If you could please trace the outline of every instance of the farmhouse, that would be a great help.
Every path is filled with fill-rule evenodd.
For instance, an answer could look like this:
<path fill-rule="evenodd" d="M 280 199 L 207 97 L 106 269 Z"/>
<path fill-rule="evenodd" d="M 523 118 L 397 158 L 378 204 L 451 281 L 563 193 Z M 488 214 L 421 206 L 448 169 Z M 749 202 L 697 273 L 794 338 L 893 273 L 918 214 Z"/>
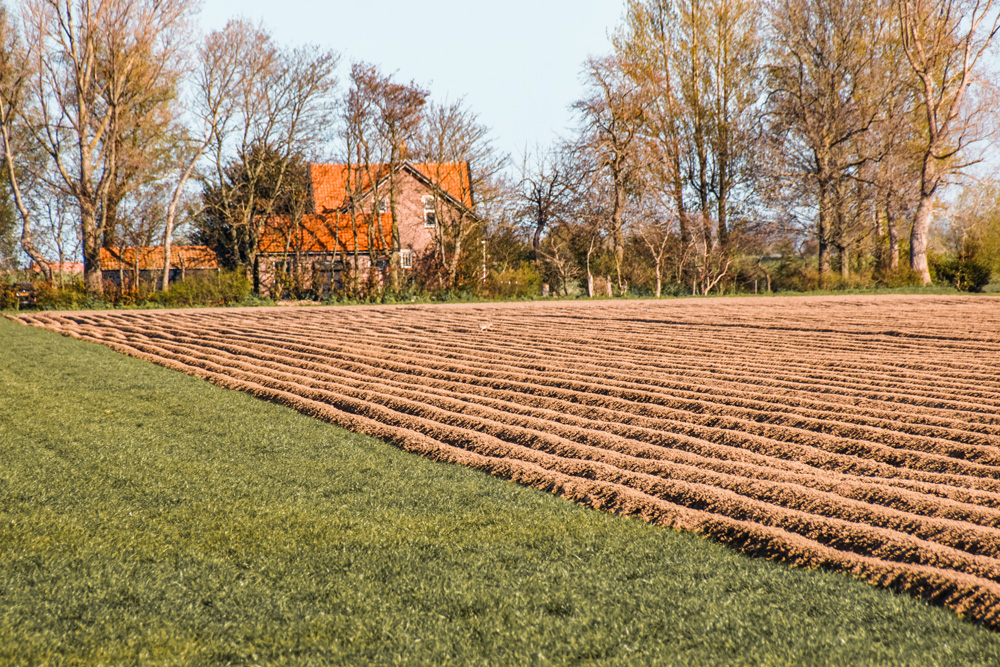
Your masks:
<path fill-rule="evenodd" d="M 400 270 L 408 272 L 433 249 L 439 240 L 441 222 L 456 214 L 471 214 L 472 201 L 471 176 L 467 163 L 413 163 L 406 161 L 396 166 L 393 175 L 387 165 L 362 166 L 339 164 L 310 164 L 310 210 L 299 219 L 277 216 L 268 221 L 260 240 L 258 258 L 258 272 L 261 290 L 280 297 L 282 280 L 294 274 L 302 286 L 322 295 L 342 286 L 346 277 L 356 269 L 360 277 L 371 277 L 372 270 L 379 271 L 378 280 L 387 272 L 394 253 L 398 253 Z M 393 222 L 390 204 L 390 178 L 395 175 L 398 239 L 392 237 Z"/>
<path fill-rule="evenodd" d="M 103 280 L 118 285 L 136 285 L 141 282 L 151 283 L 162 276 L 165 252 L 163 246 L 151 246 L 147 247 L 131 247 L 101 248 L 100 257 Z M 206 245 L 171 246 L 171 259 L 170 282 L 178 282 L 186 278 L 214 274 L 220 270 L 215 252 Z"/>

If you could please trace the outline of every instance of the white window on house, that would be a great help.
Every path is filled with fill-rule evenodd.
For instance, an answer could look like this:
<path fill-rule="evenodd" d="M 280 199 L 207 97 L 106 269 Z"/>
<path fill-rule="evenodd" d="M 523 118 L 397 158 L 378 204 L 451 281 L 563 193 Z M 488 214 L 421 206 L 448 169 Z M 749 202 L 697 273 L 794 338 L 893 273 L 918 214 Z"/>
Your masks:
<path fill-rule="evenodd" d="M 406 269 L 413 269 L 413 251 L 410 249 L 403 249 L 400 253 L 400 264 L 401 268 Z"/>
<path fill-rule="evenodd" d="M 432 228 L 436 226 L 436 211 L 434 197 L 430 195 L 423 196 L 424 220 L 424 226 L 427 228 Z"/>
<path fill-rule="evenodd" d="M 383 198 L 378 201 L 378 207 L 379 213 L 384 214 L 388 212 L 388 203 L 386 199 Z"/>

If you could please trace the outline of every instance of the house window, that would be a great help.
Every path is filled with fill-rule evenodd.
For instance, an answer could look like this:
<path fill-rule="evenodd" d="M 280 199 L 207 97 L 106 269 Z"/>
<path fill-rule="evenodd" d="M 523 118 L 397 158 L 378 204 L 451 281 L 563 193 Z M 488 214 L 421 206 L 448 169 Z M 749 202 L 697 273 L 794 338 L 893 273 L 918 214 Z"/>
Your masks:
<path fill-rule="evenodd" d="M 429 195 L 423 197 L 424 213 L 424 226 L 427 228 L 432 228 L 436 226 L 436 213 L 434 197 Z"/>
<path fill-rule="evenodd" d="M 403 249 L 400 253 L 400 264 L 401 268 L 406 269 L 413 269 L 413 251 L 410 249 Z"/>
<path fill-rule="evenodd" d="M 388 212 L 388 202 L 384 199 L 380 199 L 378 203 L 378 207 L 379 213 L 384 214 Z"/>

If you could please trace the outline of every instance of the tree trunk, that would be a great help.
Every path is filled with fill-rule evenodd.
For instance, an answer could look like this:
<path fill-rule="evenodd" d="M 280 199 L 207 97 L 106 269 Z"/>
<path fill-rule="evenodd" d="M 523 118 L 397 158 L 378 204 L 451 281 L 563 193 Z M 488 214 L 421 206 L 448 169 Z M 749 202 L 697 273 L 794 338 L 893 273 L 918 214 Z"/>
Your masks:
<path fill-rule="evenodd" d="M 921 184 L 920 195 L 910 236 L 910 267 L 914 272 L 919 274 L 924 285 L 931 285 L 931 279 L 927 262 L 927 249 L 931 218 L 933 213 L 933 198 L 940 179 L 935 169 L 933 153 L 929 148 L 924 157 L 924 162 L 921 174 Z"/>
<path fill-rule="evenodd" d="M 532 238 L 533 258 L 536 268 L 540 268 L 541 260 L 541 236 L 547 221 L 540 215 L 536 220 L 535 227 Z"/>
<path fill-rule="evenodd" d="M 84 281 L 87 294 L 94 297 L 101 297 L 103 293 L 103 285 L 100 258 L 101 243 L 102 239 L 97 229 L 96 218 L 96 212 L 90 207 L 83 204 L 81 214 L 82 241 L 84 260 Z"/>
<path fill-rule="evenodd" d="M 395 256 L 401 249 L 401 244 L 398 220 L 398 179 L 397 168 L 399 159 L 397 155 L 393 160 L 389 173 L 389 193 L 390 203 L 392 252 Z"/>
<path fill-rule="evenodd" d="M 22 221 L 22 233 L 20 243 L 21 247 L 25 252 L 38 266 L 47 283 L 51 283 L 53 279 L 53 271 L 51 266 L 34 244 L 33 241 L 30 228 L 30 217 L 24 217 Z M 62 264 L 60 261 L 60 282 L 62 278 Z"/>
<path fill-rule="evenodd" d="M 673 196 L 678 216 L 678 221 L 680 237 L 682 248 L 687 248 L 690 242 L 690 233 L 684 201 L 683 192 L 683 183 L 681 175 L 680 148 L 675 137 L 673 144 L 674 152 L 672 157 L 674 165 L 673 184 Z"/>
<path fill-rule="evenodd" d="M 830 271 L 830 264 L 828 243 L 830 208 L 830 196 L 828 183 L 820 181 L 819 206 L 817 230 L 818 252 L 818 287 L 822 289 L 825 274 Z"/>
<path fill-rule="evenodd" d="M 705 248 L 705 255 L 707 256 L 712 245 L 712 227 L 709 213 L 708 200 L 709 188 L 707 172 L 708 166 L 708 160 L 706 144 L 704 134 L 704 121 L 699 107 L 695 111 L 695 122 L 694 135 L 698 167 L 698 184 L 699 206 L 702 220 Z"/>
<path fill-rule="evenodd" d="M 164 234 L 164 266 L 161 287 L 163 291 L 169 291 L 172 238 L 177 209 L 184 187 L 193 173 L 198 160 L 204 152 L 209 143 L 215 135 L 214 125 L 206 139 L 202 143 L 199 148 L 191 158 L 185 170 L 181 175 L 175 185 L 168 208 Z M 182 281 L 183 279 L 183 266 L 182 268 Z"/>
<path fill-rule="evenodd" d="M 402 249 L 398 221 L 398 175 L 395 169 L 391 169 L 389 179 L 389 191 L 391 223 L 392 248 L 390 254 L 390 277 L 392 289 L 398 292 L 402 285 L 401 254 Z"/>
<path fill-rule="evenodd" d="M 897 222 L 891 204 L 891 194 L 887 194 L 885 210 L 886 210 L 886 222 L 889 241 L 888 262 L 889 269 L 893 271 L 897 270 L 899 265 L 899 232 Z"/>
<path fill-rule="evenodd" d="M 850 243 L 848 238 L 845 207 L 846 205 L 846 199 L 839 186 L 835 189 L 836 203 L 835 217 L 836 227 L 836 232 L 835 236 L 838 252 L 838 258 L 840 274 L 843 279 L 848 279 L 850 274 L 849 259 L 849 249 Z"/>
<path fill-rule="evenodd" d="M 45 278 L 47 283 L 51 284 L 53 279 L 53 271 L 51 266 L 34 244 L 31 231 L 32 217 L 22 198 L 19 184 L 14 166 L 13 150 L 10 144 L 10 129 L 9 120 L 5 117 L 4 122 L 0 123 L 0 137 L 2 137 L 4 148 L 4 160 L 8 177 L 8 181 L 14 196 L 17 209 L 21 215 L 22 223 L 22 231 L 20 241 L 21 247 L 38 266 Z M 62 275 L 62 263 L 60 259 L 60 280 Z M 9 115 L 12 111 L 8 108 L 5 115 Z"/>
<path fill-rule="evenodd" d="M 918 204 L 910 238 L 910 267 L 914 272 L 919 274 L 924 285 L 931 285 L 931 280 L 927 260 L 927 249 L 930 224 L 933 211 L 933 197 L 922 195 Z"/>
<path fill-rule="evenodd" d="M 464 237 L 464 234 L 460 232 L 456 237 L 452 255 L 450 262 L 448 278 L 449 282 L 449 288 L 454 290 L 457 282 L 457 275 Z"/>
<path fill-rule="evenodd" d="M 622 266 L 624 259 L 624 237 L 622 228 L 623 222 L 623 215 L 625 192 L 625 183 L 620 179 L 616 177 L 614 187 L 614 197 L 612 213 L 612 236 L 613 250 L 616 268 L 617 278 L 620 292 L 624 294 L 624 285 L 622 277 Z"/>
<path fill-rule="evenodd" d="M 594 245 L 594 239 L 592 239 L 586 255 L 587 285 L 587 295 L 590 299 L 594 297 L 594 278 L 591 269 L 591 265 L 590 261 Z"/>
<path fill-rule="evenodd" d="M 727 161 L 728 157 L 723 151 L 720 155 L 719 174 L 719 189 L 717 205 L 718 229 L 718 238 L 720 246 L 724 249 L 728 246 L 729 234 L 727 218 L 727 200 L 729 195 L 728 188 Z"/>

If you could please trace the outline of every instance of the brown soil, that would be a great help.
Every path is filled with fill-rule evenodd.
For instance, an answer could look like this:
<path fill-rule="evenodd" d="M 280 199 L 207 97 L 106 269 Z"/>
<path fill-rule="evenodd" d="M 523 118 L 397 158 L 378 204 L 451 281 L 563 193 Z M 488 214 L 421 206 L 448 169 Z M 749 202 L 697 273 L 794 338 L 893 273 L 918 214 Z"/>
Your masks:
<path fill-rule="evenodd" d="M 552 492 L 603 510 L 639 515 L 652 522 L 707 534 L 744 552 L 805 566 L 835 569 L 937 602 L 988 626 L 1000 628 L 1000 299 L 896 296 L 476 305 L 51 313 L 21 315 L 20 321 L 86 340 L 285 405 L 437 460 L 454 462 Z"/>

